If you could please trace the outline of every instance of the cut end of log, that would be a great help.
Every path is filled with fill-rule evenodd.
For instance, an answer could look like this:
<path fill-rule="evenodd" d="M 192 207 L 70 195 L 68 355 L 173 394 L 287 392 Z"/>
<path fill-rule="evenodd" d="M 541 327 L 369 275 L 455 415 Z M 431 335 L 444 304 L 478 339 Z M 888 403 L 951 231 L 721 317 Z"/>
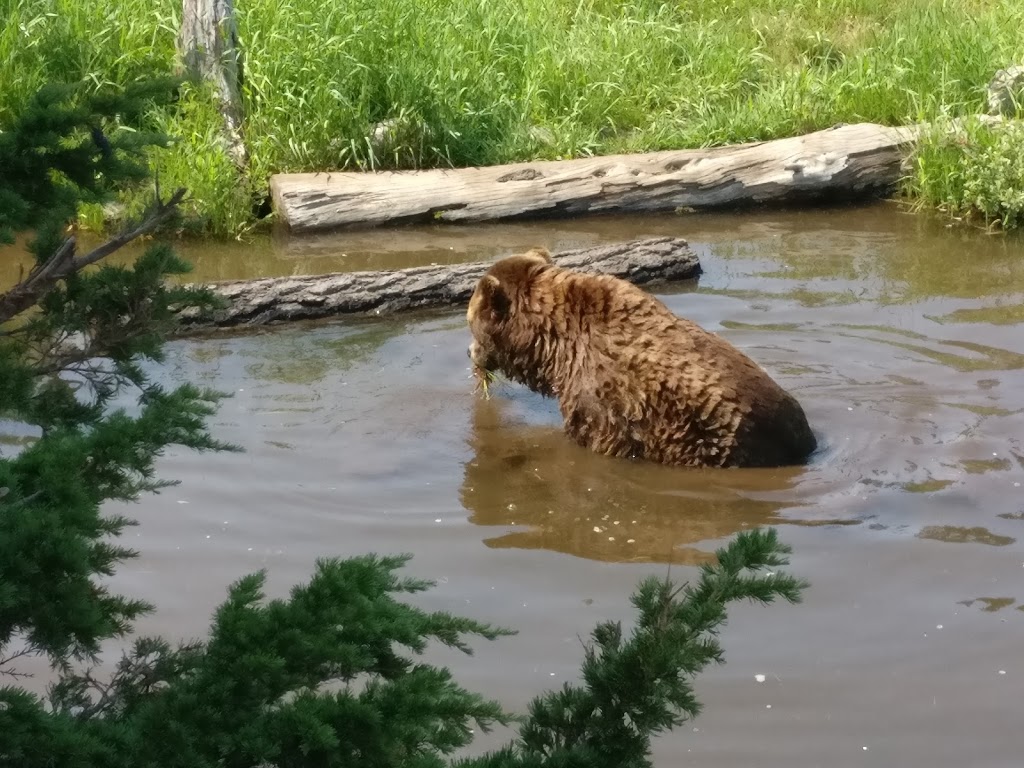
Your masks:
<path fill-rule="evenodd" d="M 179 313 L 179 335 L 229 328 L 252 328 L 285 321 L 310 320 L 345 315 L 383 316 L 410 310 L 452 307 L 467 303 L 477 283 L 492 263 L 488 261 L 382 271 L 346 272 L 312 276 L 286 277 L 214 283 L 208 286 L 226 301 L 227 306 L 207 317 L 200 317 L 194 309 Z M 659 237 L 564 251 L 552 256 L 555 264 L 589 273 L 614 275 L 639 285 L 656 285 L 697 279 L 701 272 L 699 259 L 683 238 Z"/>

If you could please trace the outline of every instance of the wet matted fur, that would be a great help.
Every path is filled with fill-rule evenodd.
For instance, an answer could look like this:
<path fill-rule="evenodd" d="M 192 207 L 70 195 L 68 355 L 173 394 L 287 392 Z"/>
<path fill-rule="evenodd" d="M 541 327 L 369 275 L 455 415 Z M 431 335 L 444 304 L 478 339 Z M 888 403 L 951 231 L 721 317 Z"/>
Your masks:
<path fill-rule="evenodd" d="M 479 281 L 467 309 L 467 321 L 473 338 L 468 352 L 475 366 L 484 371 L 496 371 L 542 395 L 557 398 L 567 434 L 579 444 L 605 455 L 644 459 L 670 465 L 721 467 L 785 466 L 805 463 L 817 445 L 801 405 L 745 354 L 719 336 L 671 312 L 661 301 L 628 281 L 611 276 L 580 273 L 556 266 L 544 247 L 498 260 Z"/>

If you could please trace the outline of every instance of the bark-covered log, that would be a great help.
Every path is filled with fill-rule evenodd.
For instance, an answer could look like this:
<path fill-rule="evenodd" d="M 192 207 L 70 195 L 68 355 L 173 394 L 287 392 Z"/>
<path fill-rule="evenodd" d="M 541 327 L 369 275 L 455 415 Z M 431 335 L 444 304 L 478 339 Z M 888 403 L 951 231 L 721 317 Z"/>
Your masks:
<path fill-rule="evenodd" d="M 184 68 L 192 76 L 210 83 L 217 94 L 224 125 L 223 135 L 228 153 L 240 169 L 247 163 L 247 153 L 242 134 L 243 109 L 241 95 L 243 64 L 232 0 L 183 0 L 182 24 L 178 37 L 178 47 Z"/>
<path fill-rule="evenodd" d="M 320 318 L 345 314 L 383 315 L 405 310 L 451 306 L 467 302 L 477 282 L 491 262 L 473 262 L 453 265 L 418 267 L 385 271 L 368 271 L 215 283 L 210 286 L 229 303 L 211 321 L 199 321 L 194 312 L 181 313 L 182 332 L 220 327 L 251 327 L 278 321 Z M 696 278 L 701 270 L 698 258 L 683 238 L 661 237 L 566 251 L 552 255 L 556 264 L 586 272 L 616 275 L 639 285 L 650 285 Z"/>
<path fill-rule="evenodd" d="M 840 126 L 798 137 L 698 150 L 680 150 L 472 168 L 377 173 L 331 172 L 274 175 L 269 183 L 276 216 L 294 232 L 431 221 L 466 222 L 532 217 L 559 217 L 601 212 L 656 212 L 684 208 L 703 209 L 748 204 L 787 203 L 816 198 L 849 199 L 887 192 L 900 178 L 905 145 L 917 138 L 918 127 L 895 128 L 866 123 Z"/>

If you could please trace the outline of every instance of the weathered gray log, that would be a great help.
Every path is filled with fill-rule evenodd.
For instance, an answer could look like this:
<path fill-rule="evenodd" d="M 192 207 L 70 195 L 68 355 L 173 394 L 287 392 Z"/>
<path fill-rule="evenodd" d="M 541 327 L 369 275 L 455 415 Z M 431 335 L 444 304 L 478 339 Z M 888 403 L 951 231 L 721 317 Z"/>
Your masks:
<path fill-rule="evenodd" d="M 182 24 L 178 37 L 178 50 L 185 70 L 192 76 L 212 84 L 218 99 L 224 126 L 222 133 L 228 153 L 239 168 L 245 167 L 247 155 L 242 132 L 243 114 L 241 92 L 243 64 L 232 0 L 183 0 Z"/>
<path fill-rule="evenodd" d="M 227 301 L 228 307 L 218 311 L 212 319 L 200 321 L 194 311 L 183 312 L 180 317 L 183 332 L 214 328 L 259 326 L 278 321 L 312 319 L 345 314 L 383 315 L 406 310 L 452 306 L 468 301 L 477 282 L 491 262 L 479 262 L 379 271 L 364 271 L 311 276 L 271 278 L 213 283 L 210 287 Z M 553 255 L 554 263 L 586 272 L 616 275 L 639 285 L 650 285 L 696 278 L 701 272 L 699 260 L 684 239 L 672 237 L 660 237 L 565 251 Z"/>
<path fill-rule="evenodd" d="M 919 127 L 890 127 L 864 123 L 834 127 L 799 137 L 697 150 L 684 150 L 502 165 L 489 167 L 377 173 L 335 172 L 273 175 L 269 184 L 277 217 L 294 232 L 431 221 L 474 222 L 514 218 L 567 216 L 604 212 L 656 212 L 684 208 L 703 209 L 747 204 L 784 203 L 824 197 L 849 199 L 887 192 L 900 179 L 905 145 L 917 139 Z"/>

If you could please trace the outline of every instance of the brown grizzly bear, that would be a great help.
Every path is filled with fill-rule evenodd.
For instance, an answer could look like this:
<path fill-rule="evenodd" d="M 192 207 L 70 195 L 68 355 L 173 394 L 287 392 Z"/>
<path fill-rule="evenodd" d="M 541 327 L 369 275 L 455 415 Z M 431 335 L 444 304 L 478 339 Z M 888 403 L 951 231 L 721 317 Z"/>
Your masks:
<path fill-rule="evenodd" d="M 575 272 L 556 266 L 545 248 L 533 248 L 526 253 L 497 260 L 480 280 L 470 300 L 466 317 L 473 338 L 468 353 L 477 374 L 498 372 L 540 394 L 558 399 L 566 433 L 580 445 L 609 456 L 639 458 L 670 465 L 714 467 L 771 467 L 804 464 L 817 445 L 801 405 L 754 362 L 722 338 L 671 312 L 661 301 L 631 283 L 616 277 Z"/>

